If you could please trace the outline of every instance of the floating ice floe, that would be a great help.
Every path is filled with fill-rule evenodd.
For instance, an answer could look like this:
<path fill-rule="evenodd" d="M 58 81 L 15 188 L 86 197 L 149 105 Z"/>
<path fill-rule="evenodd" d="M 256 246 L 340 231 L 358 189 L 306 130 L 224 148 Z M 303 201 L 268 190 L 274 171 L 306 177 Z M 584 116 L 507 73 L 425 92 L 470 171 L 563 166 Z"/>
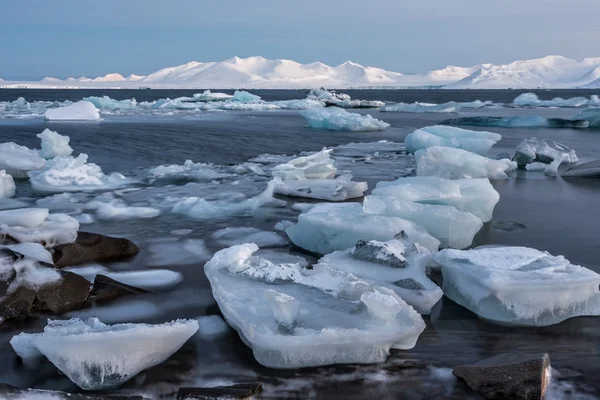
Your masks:
<path fill-rule="evenodd" d="M 552 128 L 588 128 L 591 123 L 583 118 L 575 119 L 547 118 L 540 116 L 524 116 L 508 117 L 486 116 L 474 116 L 472 117 L 460 117 L 442 121 L 440 124 L 445 125 L 483 126 L 488 127 L 523 128 L 551 127 Z"/>
<path fill-rule="evenodd" d="M 421 149 L 434 146 L 439 146 L 457 148 L 476 153 L 482 155 L 486 155 L 493 145 L 503 137 L 499 134 L 489 132 L 468 130 L 454 127 L 442 126 L 431 126 L 418 129 L 407 136 L 405 140 L 407 152 L 413 153 Z"/>
<path fill-rule="evenodd" d="M 16 189 L 15 182 L 11 175 L 6 173 L 6 171 L 2 169 L 0 172 L 0 198 L 7 198 L 15 196 Z"/>
<path fill-rule="evenodd" d="M 100 117 L 98 109 L 91 102 L 82 100 L 67 106 L 53 109 L 48 109 L 45 113 L 46 120 L 98 120 Z"/>
<path fill-rule="evenodd" d="M 20 209 L 0 211 L 0 238 L 13 240 L 19 243 L 28 242 L 40 243 L 49 248 L 62 244 L 72 243 L 76 240 L 79 227 L 79 222 L 75 219 L 65 214 L 49 214 L 48 209 L 27 208 L 29 209 Z"/>
<path fill-rule="evenodd" d="M 352 182 L 352 175 L 343 175 L 335 179 L 317 179 L 277 181 L 275 188 L 275 193 L 282 195 L 318 199 L 332 201 L 343 201 L 349 199 L 362 197 L 368 188 L 366 182 Z"/>
<path fill-rule="evenodd" d="M 257 103 L 262 101 L 260 96 L 255 95 L 245 91 L 236 90 L 232 98 L 233 101 L 241 102 L 246 103 Z"/>
<path fill-rule="evenodd" d="M 37 152 L 26 147 L 18 145 L 12 142 L 8 142 L 6 143 L 0 143 L 0 169 L 4 169 L 7 173 L 11 175 L 16 179 L 27 178 L 27 173 L 30 171 L 42 168 L 46 162 Z"/>
<path fill-rule="evenodd" d="M 41 149 L 40 154 L 43 158 L 47 159 L 51 159 L 58 156 L 68 156 L 72 154 L 73 150 L 69 145 L 70 137 L 61 135 L 54 131 L 48 130 L 50 129 L 45 129 L 42 133 L 35 135 L 41 139 Z"/>
<path fill-rule="evenodd" d="M 179 284 L 183 279 L 183 275 L 175 271 L 163 269 L 153 269 L 136 271 L 114 272 L 99 269 L 93 270 L 89 267 L 79 267 L 69 269 L 69 271 L 83 276 L 92 283 L 98 273 L 124 284 L 133 286 L 142 289 L 152 291 L 168 288 Z M 82 272 L 77 270 L 82 268 Z"/>
<path fill-rule="evenodd" d="M 261 247 L 279 247 L 288 245 L 290 243 L 284 238 L 275 232 L 263 231 L 253 227 L 227 227 L 216 231 L 212 234 L 212 238 L 217 241 L 220 245 L 229 246 L 251 242 L 256 244 Z"/>
<path fill-rule="evenodd" d="M 417 165 L 417 176 L 435 176 L 447 179 L 465 179 L 478 178 L 501 179 L 508 179 L 507 172 L 517 169 L 517 163 L 508 159 L 494 160 L 482 156 L 465 150 L 447 147 L 434 146 L 417 151 L 415 154 Z"/>
<path fill-rule="evenodd" d="M 534 93 L 524 93 L 514 98 L 512 105 L 516 107 L 577 107 L 596 106 L 600 106 L 600 98 L 596 95 L 592 95 L 589 99 L 584 97 L 575 97 L 567 99 L 559 98 L 555 98 L 551 100 L 540 100 L 538 96 Z"/>
<path fill-rule="evenodd" d="M 323 266 L 353 274 L 359 278 L 373 285 L 384 286 L 392 290 L 420 313 L 426 315 L 430 314 L 432 308 L 443 295 L 442 290 L 426 276 L 426 265 L 431 256 L 429 251 L 411 242 L 405 234 L 400 234 L 395 238 L 387 242 L 369 241 L 360 241 L 351 249 L 331 253 L 320 259 L 316 268 Z"/>
<path fill-rule="evenodd" d="M 301 111 L 300 114 L 307 120 L 309 128 L 330 130 L 337 131 L 370 131 L 383 130 L 391 125 L 374 118 L 370 114 L 364 115 L 348 112 L 343 109 L 335 107 L 329 107 L 321 109 L 317 108 L 308 110 Z"/>
<path fill-rule="evenodd" d="M 237 330 L 244 343 L 251 347 L 255 358 L 262 365 L 275 368 L 296 368 L 345 363 L 377 363 L 385 361 L 390 349 L 411 349 L 426 326 L 420 315 L 390 289 L 373 285 L 349 273 L 322 266 L 307 269 L 296 264 L 275 264 L 253 254 L 259 249 L 255 244 L 243 244 L 219 251 L 205 266 L 205 272 L 210 282 L 214 296 L 228 324 Z"/>
<path fill-rule="evenodd" d="M 401 112 L 424 113 L 458 113 L 460 110 L 460 104 L 452 101 L 447 103 L 439 104 L 421 103 L 417 102 L 413 103 L 403 103 L 387 104 L 380 108 L 380 111 L 385 112 Z"/>
<path fill-rule="evenodd" d="M 544 170 L 545 175 L 556 176 L 558 172 L 558 168 L 563 162 L 568 163 L 574 163 L 579 161 L 575 151 L 557 142 L 547 139 L 539 140 L 535 137 L 524 139 L 518 146 L 513 159 L 521 168 L 525 167 L 529 170 L 532 170 L 531 164 L 543 164 L 544 168 L 540 165 L 536 165 L 536 170 Z"/>
<path fill-rule="evenodd" d="M 600 108 L 589 108 L 582 111 L 573 117 L 573 121 L 580 121 L 582 120 L 587 121 L 590 127 L 596 128 L 600 127 Z"/>
<path fill-rule="evenodd" d="M 596 178 L 600 177 L 600 160 L 596 160 L 591 162 L 581 164 L 570 168 L 563 173 L 561 177 L 577 177 Z"/>
<path fill-rule="evenodd" d="M 171 178 L 181 178 L 202 181 L 209 181 L 226 177 L 232 175 L 221 171 L 220 171 L 218 167 L 212 164 L 200 163 L 195 163 L 190 160 L 186 160 L 183 165 L 164 165 L 153 168 L 148 171 L 149 175 L 154 179 Z"/>
<path fill-rule="evenodd" d="M 179 320 L 159 325 L 141 324 L 129 324 L 105 325 L 96 318 L 84 320 L 76 318 L 69 320 L 49 320 L 43 333 L 33 334 L 22 333 L 12 338 L 11 344 L 16 353 L 29 364 L 43 355 L 76 384 L 84 390 L 97 390 L 118 387 L 142 371 L 165 361 L 182 347 L 185 343 L 198 329 L 198 322 L 194 320 Z"/>
<path fill-rule="evenodd" d="M 333 106 L 343 108 L 377 108 L 382 106 L 385 104 L 381 101 L 365 100 L 352 100 L 349 95 L 342 93 L 337 93 L 334 91 L 329 91 L 322 88 L 320 89 L 311 89 L 307 97 L 308 100 L 318 101 L 320 103 L 326 106 Z"/>
<path fill-rule="evenodd" d="M 352 247 L 360 240 L 372 240 L 385 241 L 393 239 L 400 232 L 404 230 L 413 241 L 432 251 L 436 251 L 441 243 L 423 228 L 411 221 L 398 217 L 368 213 L 364 210 L 362 205 L 358 203 L 336 203 L 334 204 L 318 204 L 299 215 L 297 224 L 287 228 L 286 232 L 294 244 L 309 251 L 320 254 L 327 254 L 339 250 L 344 250 Z"/>
<path fill-rule="evenodd" d="M 480 317 L 491 322 L 510 325 L 543 326 L 555 324 L 572 317 L 600 315 L 600 275 L 586 268 L 572 264 L 562 256 L 553 256 L 548 253 L 525 247 L 492 247 L 465 251 L 453 250 L 444 250 L 434 255 L 433 260 L 440 265 L 443 276 L 443 291 L 446 296 L 475 313 Z"/>
<path fill-rule="evenodd" d="M 295 158 L 283 164 L 276 165 L 273 169 L 272 176 L 280 178 L 284 180 L 302 180 L 325 179 L 330 179 L 334 177 L 337 171 L 334 165 L 334 162 L 330 154 L 332 150 L 324 149 L 322 151 L 312 154 Z"/>
<path fill-rule="evenodd" d="M 63 157 L 58 157 L 47 161 L 43 169 L 29 172 L 30 181 L 34 190 L 45 192 L 91 191 L 95 190 L 112 189 L 120 187 L 131 182 L 127 178 L 117 172 L 106 175 L 98 165 L 93 163 L 87 163 L 88 155 L 83 153 L 75 158 L 71 156 Z"/>
<path fill-rule="evenodd" d="M 378 182 L 376 188 L 372 190 L 372 195 L 383 196 L 389 196 L 407 201 L 425 204 L 454 206 L 457 210 L 468 212 L 477 216 L 485 223 L 492 219 L 494 207 L 501 198 L 488 179 L 465 179 L 449 180 L 433 176 L 403 177 L 392 182 Z"/>
<path fill-rule="evenodd" d="M 298 99 L 296 100 L 289 100 L 275 101 L 271 103 L 282 109 L 299 110 L 303 110 L 315 108 L 320 108 L 324 107 L 323 102 L 317 100 L 305 99 Z"/>
<path fill-rule="evenodd" d="M 122 100 L 121 101 L 115 100 L 107 96 L 99 97 L 92 96 L 83 98 L 83 100 L 92 103 L 95 107 L 99 109 L 112 110 L 133 110 L 137 108 L 137 102 L 135 98 Z"/>
<path fill-rule="evenodd" d="M 211 92 L 211 90 L 206 90 L 202 93 L 197 93 L 193 95 L 193 99 L 196 101 L 204 102 L 221 101 L 228 100 L 234 97 L 234 96 L 224 93 L 215 92 Z"/>
<path fill-rule="evenodd" d="M 98 206 L 96 210 L 96 216 L 101 220 L 118 220 L 116 221 L 134 219 L 147 219 L 156 217 L 160 215 L 160 210 L 152 207 L 129 206 L 122 201 L 115 200 L 107 203 L 103 203 Z"/>

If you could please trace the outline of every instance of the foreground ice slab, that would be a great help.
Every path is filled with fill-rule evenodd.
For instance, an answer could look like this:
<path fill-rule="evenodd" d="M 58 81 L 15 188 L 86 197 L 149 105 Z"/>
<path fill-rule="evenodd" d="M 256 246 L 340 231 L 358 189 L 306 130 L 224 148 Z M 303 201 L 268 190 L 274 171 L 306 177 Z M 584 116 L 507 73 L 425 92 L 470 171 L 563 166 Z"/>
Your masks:
<path fill-rule="evenodd" d="M 492 219 L 494 207 L 501 198 L 488 179 L 465 179 L 451 180 L 430 176 L 421 177 L 407 177 L 388 182 L 378 182 L 376 188 L 372 190 L 372 195 L 383 196 L 390 196 L 408 201 L 426 204 L 449 205 L 461 211 L 468 212 L 477 216 L 485 223 Z"/>
<path fill-rule="evenodd" d="M 98 110 L 91 102 L 82 100 L 67 106 L 53 109 L 48 109 L 45 113 L 46 120 L 98 120 L 100 117 Z"/>
<path fill-rule="evenodd" d="M 352 274 L 374 285 L 384 286 L 392 290 L 420 313 L 426 315 L 431 314 L 431 309 L 443 295 L 442 290 L 427 277 L 425 269 L 431 253 L 425 249 L 411 242 L 406 235 L 401 234 L 396 238 L 386 242 L 370 241 L 360 241 L 351 249 L 331 253 L 320 259 L 316 268 L 322 266 L 347 272 Z"/>
<path fill-rule="evenodd" d="M 553 256 L 548 253 L 525 247 L 493 247 L 465 251 L 453 250 L 443 250 L 433 256 L 433 260 L 440 265 L 443 276 L 443 291 L 446 296 L 477 314 L 481 318 L 500 324 L 534 326 L 545 326 L 555 324 L 572 317 L 600 315 L 600 275 L 586 268 L 572 264 L 562 256 Z"/>
<path fill-rule="evenodd" d="M 16 187 L 12 176 L 6 173 L 6 170 L 0 170 L 0 198 L 7 198 L 15 196 Z"/>
<path fill-rule="evenodd" d="M 72 154 L 73 150 L 69 145 L 70 137 L 61 135 L 54 131 L 48 130 L 50 129 L 45 129 L 42 133 L 35 135 L 41 139 L 41 148 L 40 155 L 46 159 L 51 159 L 58 156 L 68 156 Z"/>
<path fill-rule="evenodd" d="M 330 130 L 337 131 L 370 131 L 383 130 L 391 125 L 374 118 L 370 114 L 364 115 L 348 112 L 343 109 L 335 107 L 329 107 L 323 109 L 317 108 L 301 111 L 300 114 L 307 120 L 309 128 Z"/>
<path fill-rule="evenodd" d="M 284 180 L 301 180 L 324 179 L 330 179 L 334 177 L 337 171 L 334 165 L 334 161 L 330 155 L 332 150 L 325 149 L 310 155 L 298 157 L 283 164 L 276 165 L 273 169 L 272 176 L 280 178 Z"/>
<path fill-rule="evenodd" d="M 435 146 L 420 150 L 415 153 L 417 165 L 417 176 L 435 176 L 447 179 L 467 179 L 478 178 L 501 179 L 508 179 L 507 172 L 517 169 L 517 164 L 509 159 L 493 160 L 464 150 L 446 147 Z"/>
<path fill-rule="evenodd" d="M 275 188 L 275 193 L 288 196 L 302 197 L 332 201 L 343 201 L 349 199 L 362 197 L 367 188 L 367 182 L 351 182 L 351 175 L 343 175 L 335 179 L 313 179 L 299 180 L 277 181 Z"/>
<path fill-rule="evenodd" d="M 389 104 L 384 106 L 380 108 L 380 111 L 385 112 L 401 112 L 424 113 L 456 113 L 460 111 L 460 105 L 455 102 L 449 102 L 441 104 L 437 104 L 421 103 L 417 102 L 413 103 L 401 103 Z"/>
<path fill-rule="evenodd" d="M 286 232 L 294 244 L 309 251 L 320 254 L 327 254 L 337 250 L 343 250 L 353 247 L 360 240 L 371 240 L 386 241 L 392 239 L 403 230 L 415 242 L 433 251 L 437 250 L 440 242 L 421 227 L 414 223 L 402 218 L 390 216 L 366 213 L 360 203 L 338 203 L 336 204 L 318 204 L 299 216 L 297 224 L 287 228 Z"/>
<path fill-rule="evenodd" d="M 43 167 L 45 162 L 43 158 L 35 151 L 23 146 L 18 145 L 12 142 L 0 143 L 0 169 L 4 169 L 9 174 L 16 178 L 27 178 L 27 172 L 38 169 Z"/>
<path fill-rule="evenodd" d="M 503 137 L 499 134 L 489 132 L 468 130 L 454 127 L 442 126 L 431 126 L 418 129 L 407 136 L 405 140 L 407 152 L 413 153 L 421 149 L 434 146 L 439 146 L 457 148 L 476 153 L 482 155 L 486 155 L 493 145 Z"/>
<path fill-rule="evenodd" d="M 243 244 L 219 251 L 205 266 L 205 272 L 211 284 L 213 295 L 229 325 L 236 329 L 244 343 L 252 348 L 256 360 L 262 365 L 275 368 L 296 368 L 345 363 L 374 363 L 383 362 L 389 353 L 390 348 L 409 349 L 414 346 L 425 325 L 420 315 L 391 290 L 370 284 L 351 274 L 323 266 L 316 266 L 311 270 L 296 264 L 274 264 L 260 257 L 252 255 L 259 249 L 255 244 Z"/>
<path fill-rule="evenodd" d="M 43 355 L 83 390 L 97 390 L 117 387 L 130 379 L 142 371 L 165 361 L 181 347 L 198 329 L 198 322 L 194 320 L 179 320 L 159 325 L 139 324 L 130 324 L 106 325 L 95 318 L 83 320 L 77 318 L 63 321 L 49 320 L 43 333 L 35 334 L 20 333 L 11 340 L 11 344 L 16 353 L 27 362 Z"/>
<path fill-rule="evenodd" d="M 21 209 L 0 211 L 0 238 L 21 243 L 27 242 L 40 243 L 49 248 L 62 244 L 72 243 L 76 240 L 79 227 L 79 223 L 76 219 L 65 214 L 48 214 L 48 209 L 40 209 L 31 208 L 27 209 Z"/>
<path fill-rule="evenodd" d="M 576 118 L 572 120 L 559 118 L 547 118 L 540 116 L 524 116 L 508 117 L 486 116 L 475 116 L 471 117 L 461 117 L 445 120 L 439 123 L 445 125 L 483 126 L 488 127 L 524 128 L 548 127 L 555 128 L 589 128 L 590 122 L 582 118 Z"/>
<path fill-rule="evenodd" d="M 106 175 L 98 165 L 93 163 L 87 163 L 88 155 L 83 153 L 75 158 L 71 156 L 65 157 L 57 157 L 48 161 L 42 170 L 30 171 L 29 176 L 33 189 L 42 192 L 58 192 L 85 191 L 112 189 L 120 187 L 130 182 L 127 178 L 117 172 Z"/>
<path fill-rule="evenodd" d="M 525 139 L 518 145 L 513 160 L 522 168 L 535 163 L 544 163 L 544 174 L 553 176 L 557 175 L 558 168 L 563 162 L 568 163 L 574 163 L 580 161 L 575 152 L 576 151 L 561 144 L 548 139 L 539 140 L 533 137 Z"/>

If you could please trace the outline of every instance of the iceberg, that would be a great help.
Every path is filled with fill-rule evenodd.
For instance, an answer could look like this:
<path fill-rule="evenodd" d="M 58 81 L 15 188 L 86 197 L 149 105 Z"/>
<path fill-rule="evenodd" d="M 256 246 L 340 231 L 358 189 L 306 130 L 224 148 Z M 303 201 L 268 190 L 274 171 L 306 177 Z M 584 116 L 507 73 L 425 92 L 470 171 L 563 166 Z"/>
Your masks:
<path fill-rule="evenodd" d="M 45 113 L 46 120 L 94 120 L 98 120 L 100 117 L 98 110 L 91 102 L 82 100 L 67 106 L 53 109 L 48 109 Z"/>
<path fill-rule="evenodd" d="M 129 206 L 121 201 L 114 201 L 100 204 L 96 210 L 96 216 L 101 220 L 115 220 L 119 221 L 133 219 L 147 219 L 156 217 L 160 215 L 160 210 L 152 207 Z"/>
<path fill-rule="evenodd" d="M 97 109 L 118 110 L 133 110 L 137 108 L 137 102 L 135 98 L 122 100 L 121 101 L 115 100 L 107 96 L 97 97 L 93 96 L 83 98 L 83 100 L 92 103 Z"/>
<path fill-rule="evenodd" d="M 343 271 L 354 275 L 372 285 L 383 286 L 392 290 L 419 313 L 425 315 L 429 315 L 433 306 L 439 301 L 443 294 L 441 289 L 426 276 L 426 265 L 431 256 L 430 252 L 411 242 L 406 235 L 400 234 L 398 237 L 386 242 L 370 241 L 359 241 L 353 248 L 329 254 L 320 259 L 316 267 L 317 269 L 321 266 Z"/>
<path fill-rule="evenodd" d="M 432 126 L 419 129 L 408 135 L 405 140 L 407 152 L 413 153 L 421 149 L 434 146 L 439 146 L 457 148 L 482 155 L 486 155 L 493 145 L 503 137 L 499 134 L 489 132 L 468 130 L 454 127 L 442 126 Z"/>
<path fill-rule="evenodd" d="M 37 152 L 26 147 L 18 145 L 12 142 L 8 142 L 6 143 L 0 143 L 0 169 L 2 169 L 17 179 L 22 178 L 27 178 L 27 172 L 42 168 L 46 162 Z"/>
<path fill-rule="evenodd" d="M 562 256 L 553 256 L 548 253 L 525 247 L 492 247 L 465 251 L 453 250 L 443 250 L 433 256 L 433 261 L 439 264 L 443 277 L 443 293 L 457 303 L 477 314 L 481 318 L 497 324 L 529 326 L 548 326 L 576 316 L 600 316 L 600 275 L 586 268 L 572 264 Z"/>
<path fill-rule="evenodd" d="M 211 92 L 211 90 L 206 90 L 202 93 L 197 93 L 193 95 L 193 100 L 203 102 L 222 101 L 232 99 L 234 96 L 224 93 L 215 92 Z"/>
<path fill-rule="evenodd" d="M 597 108 L 591 108 L 583 110 L 572 118 L 572 120 L 577 121 L 587 121 L 590 127 L 596 128 L 600 127 L 600 108 L 596 107 Z"/>
<path fill-rule="evenodd" d="M 556 176 L 558 172 L 558 168 L 563 162 L 568 163 L 577 163 L 579 159 L 574 150 L 554 141 L 547 139 L 539 140 L 534 137 L 525 139 L 518 145 L 513 159 L 520 168 L 526 167 L 529 171 L 533 169 L 532 164 L 545 164 L 543 169 L 538 165 L 536 170 L 544 170 L 545 175 Z"/>
<path fill-rule="evenodd" d="M 284 180 L 302 180 L 325 179 L 330 179 L 334 177 L 337 171 L 334 165 L 334 162 L 330 154 L 332 150 L 324 149 L 319 152 L 293 159 L 283 164 L 276 165 L 273 169 L 272 176 L 280 178 Z"/>
<path fill-rule="evenodd" d="M 323 106 L 333 106 L 343 108 L 378 108 L 384 105 L 385 103 L 380 101 L 366 100 L 352 100 L 349 95 L 342 93 L 338 93 L 321 88 L 322 89 L 311 89 L 307 96 L 307 100 L 317 101 Z"/>
<path fill-rule="evenodd" d="M 472 117 L 461 117 L 445 120 L 439 123 L 445 125 L 498 127 L 513 128 L 534 128 L 541 127 L 583 129 L 590 127 L 590 122 L 582 118 L 576 119 L 548 118 L 540 116 L 522 116 L 508 117 L 486 116 L 474 116 Z"/>
<path fill-rule="evenodd" d="M 523 93 L 514 99 L 512 105 L 515 107 L 577 107 L 596 106 L 600 106 L 600 98 L 596 95 L 592 95 L 589 99 L 584 97 L 575 97 L 567 99 L 559 98 L 555 98 L 551 100 L 540 100 L 538 96 L 534 93 Z"/>
<path fill-rule="evenodd" d="M 322 266 L 308 269 L 296 264 L 275 264 L 254 254 L 259 248 L 254 244 L 242 244 L 217 252 L 205 266 L 205 273 L 210 282 L 214 297 L 228 324 L 237 331 L 245 344 L 252 348 L 255 359 L 264 366 L 284 369 L 348 363 L 379 363 L 385 361 L 391 348 L 400 349 L 409 349 L 413 347 L 425 326 L 421 316 L 390 289 L 370 284 L 349 273 Z"/>
<path fill-rule="evenodd" d="M 74 218 L 65 214 L 48 214 L 48 209 L 19 209 L 17 210 L 6 210 L 0 212 L 0 238 L 6 239 L 19 243 L 30 242 L 43 244 L 45 248 L 52 248 L 58 245 L 72 243 L 76 240 L 80 223 Z"/>
<path fill-rule="evenodd" d="M 460 110 L 460 104 L 452 101 L 447 103 L 439 104 L 421 103 L 417 102 L 413 103 L 403 103 L 387 104 L 380 108 L 380 111 L 385 112 L 400 112 L 423 113 L 458 113 Z"/>
<path fill-rule="evenodd" d="M 57 192 L 88 191 L 119 188 L 131 182 L 130 180 L 117 172 L 106 175 L 99 166 L 93 163 L 87 163 L 88 155 L 83 153 L 75 158 L 71 156 L 63 157 L 58 157 L 47 161 L 43 169 L 29 172 L 30 181 L 34 190 L 44 192 Z"/>
<path fill-rule="evenodd" d="M 299 112 L 307 120 L 309 128 L 339 131 L 370 131 L 383 130 L 391 125 L 374 118 L 370 114 L 364 115 L 356 113 L 350 113 L 341 108 L 332 107 L 320 109 L 316 108 Z"/>
<path fill-rule="evenodd" d="M 295 180 L 276 180 L 275 193 L 287 196 L 291 196 L 309 198 L 332 201 L 344 201 L 349 199 L 362 197 L 368 188 L 366 182 L 351 182 L 351 175 L 343 175 L 335 179 L 317 179 Z"/>
<path fill-rule="evenodd" d="M 185 343 L 198 329 L 198 322 L 194 320 L 179 320 L 168 323 L 155 325 L 145 324 L 129 324 L 105 325 L 96 318 L 83 320 L 76 318 L 68 320 L 49 320 L 43 333 L 33 334 L 21 333 L 11 339 L 11 345 L 18 355 L 29 362 L 43 355 L 79 387 L 85 390 L 98 390 L 118 387 L 142 371 L 164 362 L 182 347 Z"/>
<path fill-rule="evenodd" d="M 419 150 L 415 154 L 417 165 L 417 176 L 435 176 L 447 179 L 466 179 L 479 178 L 500 179 L 508 179 L 507 172 L 517 169 L 517 163 L 513 162 L 508 159 L 494 160 L 460 149 L 445 147 L 434 146 Z"/>
<path fill-rule="evenodd" d="M 298 223 L 287 228 L 286 233 L 295 245 L 309 251 L 319 254 L 328 254 L 338 250 L 344 250 L 352 247 L 360 240 L 371 240 L 386 241 L 392 239 L 403 230 L 416 243 L 432 251 L 436 251 L 441 243 L 417 224 L 402 218 L 375 214 L 370 214 L 365 212 L 362 205 L 358 203 L 337 203 L 329 204 L 325 203 L 316 205 L 298 216 Z"/>
<path fill-rule="evenodd" d="M 308 99 L 297 99 L 295 100 L 287 100 L 275 101 L 270 103 L 282 109 L 299 110 L 303 110 L 315 108 L 321 108 L 325 106 L 321 101 Z"/>
<path fill-rule="evenodd" d="M 15 195 L 16 189 L 15 183 L 12 176 L 6 173 L 6 170 L 0 169 L 0 199 L 5 198 L 13 197 Z"/>
<path fill-rule="evenodd" d="M 244 103 L 258 103 L 262 101 L 260 96 L 255 95 L 250 93 L 246 91 L 242 91 L 236 90 L 231 100 Z"/>
<path fill-rule="evenodd" d="M 485 222 L 492 220 L 494 207 L 498 203 L 500 196 L 488 179 L 462 179 L 452 180 L 444 179 L 433 176 L 404 177 L 390 182 L 378 182 L 376 188 L 372 190 L 372 195 L 383 196 L 388 196 L 416 203 L 453 206 L 458 210 L 473 214 Z"/>
<path fill-rule="evenodd" d="M 46 159 L 51 159 L 60 156 L 68 156 L 72 154 L 73 150 L 69 145 L 70 139 L 68 136 L 64 136 L 48 129 L 45 129 L 42 133 L 35 135 L 41 139 L 41 148 L 40 155 Z"/>

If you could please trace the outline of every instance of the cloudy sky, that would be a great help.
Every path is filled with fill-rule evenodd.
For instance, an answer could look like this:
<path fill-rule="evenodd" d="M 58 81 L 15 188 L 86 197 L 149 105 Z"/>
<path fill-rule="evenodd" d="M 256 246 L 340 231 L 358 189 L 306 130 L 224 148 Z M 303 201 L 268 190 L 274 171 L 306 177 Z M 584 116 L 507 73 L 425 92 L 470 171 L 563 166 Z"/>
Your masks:
<path fill-rule="evenodd" d="M 555 54 L 576 58 L 600 56 L 600 25 L 596 22 L 600 11 L 600 0 L 507 0 L 497 1 L 463 0 L 227 0 L 218 1 L 198 0 L 98 0 L 94 1 L 72 0 L 0 1 L 0 77 L 6 79 L 39 79 L 43 77 L 96 76 L 110 72 L 146 74 L 161 68 L 191 61 L 220 61 L 236 55 L 242 57 L 260 55 L 269 58 L 286 58 L 305 63 L 319 61 L 334 65 L 348 60 L 405 73 L 422 72 L 450 65 L 468 66 L 484 62 L 500 63 Z"/>

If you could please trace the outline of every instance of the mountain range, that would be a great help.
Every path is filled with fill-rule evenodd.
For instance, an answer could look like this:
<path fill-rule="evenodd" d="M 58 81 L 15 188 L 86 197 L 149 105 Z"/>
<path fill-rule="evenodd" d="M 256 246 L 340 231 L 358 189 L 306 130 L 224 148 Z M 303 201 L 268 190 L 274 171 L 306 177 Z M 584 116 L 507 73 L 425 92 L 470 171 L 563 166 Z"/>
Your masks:
<path fill-rule="evenodd" d="M 558 56 L 548 56 L 543 58 L 521 61 L 498 65 L 482 64 L 469 67 L 450 66 L 422 74 L 404 74 L 359 64 L 349 61 L 336 66 L 331 66 L 318 62 L 303 64 L 291 60 L 256 57 L 241 58 L 235 57 L 219 62 L 190 62 L 179 66 L 164 68 L 145 76 L 133 75 L 126 77 L 117 73 L 111 73 L 101 77 L 91 78 L 86 77 L 61 79 L 47 77 L 39 81 L 0 81 L 0 87 L 51 88 L 163 88 L 218 89 L 304 89 L 321 87 L 332 88 L 434 88 L 462 89 L 600 88 L 600 58 L 587 58 L 580 61 Z"/>

